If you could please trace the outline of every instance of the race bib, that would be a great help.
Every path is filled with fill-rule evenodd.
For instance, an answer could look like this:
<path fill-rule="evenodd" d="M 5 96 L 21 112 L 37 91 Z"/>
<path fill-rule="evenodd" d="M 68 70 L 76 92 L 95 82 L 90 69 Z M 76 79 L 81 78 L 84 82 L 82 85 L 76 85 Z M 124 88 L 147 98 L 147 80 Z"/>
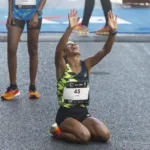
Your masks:
<path fill-rule="evenodd" d="M 87 82 L 68 82 L 67 86 L 68 87 L 64 88 L 63 97 L 63 101 L 67 103 L 82 104 L 88 103 L 89 95 L 89 86 Z"/>
<path fill-rule="evenodd" d="M 15 3 L 16 7 L 21 8 L 25 9 L 24 8 L 30 9 L 28 8 L 35 8 L 36 6 L 36 0 L 15 0 Z"/>

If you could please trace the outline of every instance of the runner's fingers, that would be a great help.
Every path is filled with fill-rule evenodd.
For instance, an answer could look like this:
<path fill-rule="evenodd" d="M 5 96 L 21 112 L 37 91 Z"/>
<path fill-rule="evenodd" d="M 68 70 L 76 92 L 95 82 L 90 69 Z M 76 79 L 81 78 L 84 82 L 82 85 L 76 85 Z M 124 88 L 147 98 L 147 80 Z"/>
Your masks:
<path fill-rule="evenodd" d="M 75 9 L 73 9 L 73 16 L 75 16 Z"/>
<path fill-rule="evenodd" d="M 32 24 L 32 20 L 30 20 L 29 23 L 30 26 Z"/>
<path fill-rule="evenodd" d="M 30 19 L 29 26 L 33 26 L 33 21 L 31 20 Z"/>
<path fill-rule="evenodd" d="M 77 16 L 77 11 L 78 10 L 74 9 L 74 16 Z"/>
<path fill-rule="evenodd" d="M 75 9 L 71 9 L 70 13 L 70 17 L 76 16 L 77 15 L 77 11 Z"/>
<path fill-rule="evenodd" d="M 74 16 L 73 15 L 73 8 L 70 13 L 70 17 Z"/>
<path fill-rule="evenodd" d="M 75 16 L 77 16 L 77 10 L 75 10 Z"/>
<path fill-rule="evenodd" d="M 113 19 L 113 15 L 111 10 L 109 11 L 110 13 L 110 18 Z"/>
<path fill-rule="evenodd" d="M 38 24 L 38 22 L 33 22 L 32 25 L 34 27 L 36 27 Z"/>
<path fill-rule="evenodd" d="M 118 18 L 117 14 L 115 17 L 116 23 L 118 19 Z"/>
<path fill-rule="evenodd" d="M 7 22 L 6 26 L 7 28 L 11 28 L 11 21 L 13 20 L 8 19 Z"/>
<path fill-rule="evenodd" d="M 13 17 L 11 21 L 14 23 L 15 21 L 15 19 Z"/>
<path fill-rule="evenodd" d="M 115 20 L 113 12 L 111 12 L 113 20 L 114 18 Z"/>
<path fill-rule="evenodd" d="M 34 21 L 33 24 L 38 24 L 38 22 L 36 21 Z"/>
<path fill-rule="evenodd" d="M 111 19 L 110 12 L 106 13 L 108 14 L 108 19 Z"/>
<path fill-rule="evenodd" d="M 33 20 L 30 20 L 29 24 L 33 25 L 34 24 L 38 24 L 38 22 Z"/>

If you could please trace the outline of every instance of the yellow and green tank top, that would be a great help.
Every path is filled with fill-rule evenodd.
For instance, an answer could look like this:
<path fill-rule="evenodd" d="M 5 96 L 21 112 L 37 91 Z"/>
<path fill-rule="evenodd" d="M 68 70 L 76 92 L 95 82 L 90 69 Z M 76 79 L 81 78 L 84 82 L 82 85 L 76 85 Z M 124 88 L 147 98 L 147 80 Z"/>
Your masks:
<path fill-rule="evenodd" d="M 70 64 L 66 64 L 66 68 L 64 73 L 62 77 L 57 81 L 57 95 L 59 102 L 60 107 L 64 107 L 68 108 L 80 106 L 82 107 L 86 107 L 89 103 L 89 77 L 88 70 L 83 61 L 81 61 L 81 72 L 77 74 L 73 72 L 72 71 L 69 65 Z"/>

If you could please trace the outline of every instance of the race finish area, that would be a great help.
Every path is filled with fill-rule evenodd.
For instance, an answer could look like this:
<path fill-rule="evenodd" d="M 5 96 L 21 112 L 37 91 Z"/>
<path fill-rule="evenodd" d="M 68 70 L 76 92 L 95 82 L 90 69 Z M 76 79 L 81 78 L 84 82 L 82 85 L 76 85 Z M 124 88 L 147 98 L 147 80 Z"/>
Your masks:
<path fill-rule="evenodd" d="M 147 16 L 150 16 L 150 10 L 147 8 L 117 8 L 113 10 L 115 15 L 119 16 L 118 17 L 118 32 L 122 34 L 148 34 L 150 33 L 150 29 L 149 24 L 150 24 L 150 20 L 147 19 Z M 43 12 L 43 24 L 41 30 L 42 33 L 63 33 L 66 28 L 68 24 L 67 16 L 70 9 L 49 9 L 45 8 Z M 93 33 L 105 24 L 105 19 L 103 15 L 103 11 L 95 8 L 90 19 L 89 30 L 89 32 Z M 0 18 L 0 33 L 6 33 L 7 31 L 5 24 L 6 24 L 7 17 L 7 13 L 8 13 L 7 9 L 1 9 Z M 83 10 L 84 9 L 80 9 L 78 10 L 78 14 L 81 18 L 80 19 L 80 21 L 82 20 Z M 25 31 L 26 33 L 26 28 Z"/>

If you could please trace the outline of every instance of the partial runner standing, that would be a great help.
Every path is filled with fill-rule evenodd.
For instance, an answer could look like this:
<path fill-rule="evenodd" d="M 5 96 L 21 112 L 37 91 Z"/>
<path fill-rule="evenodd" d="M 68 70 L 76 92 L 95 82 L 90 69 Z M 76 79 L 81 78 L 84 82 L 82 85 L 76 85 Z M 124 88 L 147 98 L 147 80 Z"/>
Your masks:
<path fill-rule="evenodd" d="M 25 0 L 27 1 L 21 0 L 9 0 L 8 18 L 6 26 L 8 30 L 7 42 L 8 66 L 10 85 L 7 89 L 7 91 L 0 97 L 4 100 L 11 100 L 15 97 L 20 94 L 20 92 L 18 88 L 16 79 L 17 67 L 17 50 L 20 37 L 24 29 L 25 23 L 27 26 L 27 39 L 29 58 L 30 77 L 29 90 L 29 98 L 32 99 L 36 99 L 40 98 L 40 94 L 39 93 L 36 89 L 36 76 L 38 65 L 38 41 L 39 33 L 41 28 L 42 20 L 42 10 L 46 2 L 46 0 Z"/>
<path fill-rule="evenodd" d="M 89 22 L 90 19 L 94 8 L 95 2 L 95 0 L 85 0 L 85 4 L 84 8 L 83 19 L 81 23 L 77 25 L 75 29 L 73 30 L 78 33 L 79 32 L 87 34 L 89 34 L 88 28 Z M 97 36 L 98 35 L 103 34 L 109 34 L 109 30 L 108 21 L 107 13 L 110 11 L 112 11 L 112 6 L 110 0 L 100 0 L 104 14 L 106 22 L 105 23 L 104 27 L 103 27 L 96 31 Z"/>

